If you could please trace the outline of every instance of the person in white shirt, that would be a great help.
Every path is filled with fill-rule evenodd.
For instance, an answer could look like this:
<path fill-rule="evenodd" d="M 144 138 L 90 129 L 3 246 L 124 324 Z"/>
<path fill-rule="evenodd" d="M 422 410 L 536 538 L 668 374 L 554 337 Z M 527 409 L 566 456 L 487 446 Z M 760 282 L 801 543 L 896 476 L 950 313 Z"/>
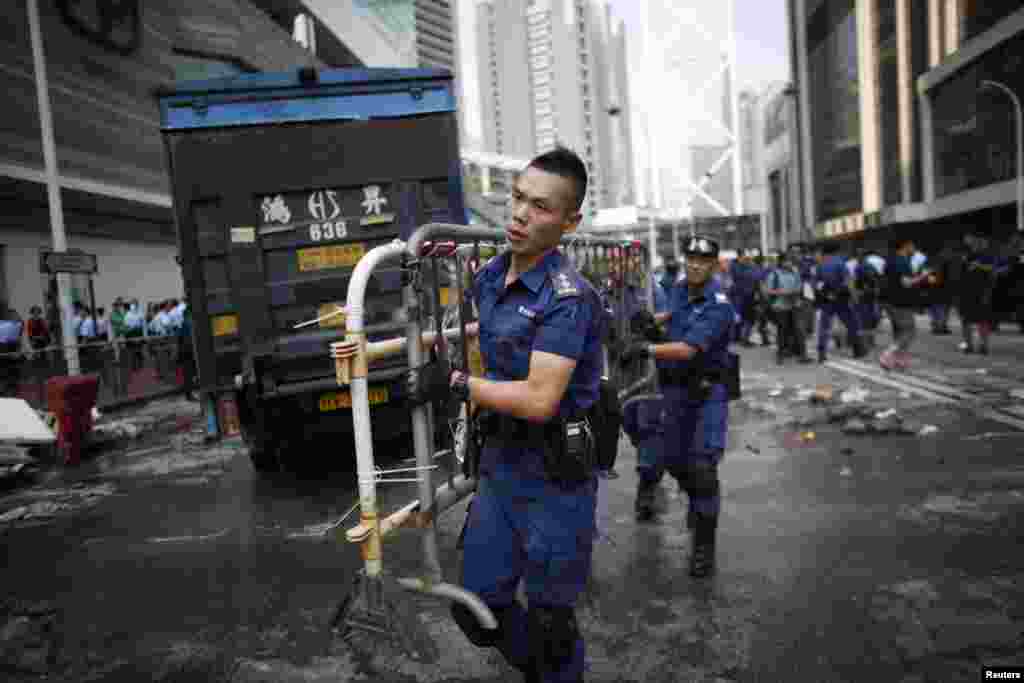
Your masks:
<path fill-rule="evenodd" d="M 88 343 L 96 340 L 97 334 L 97 328 L 96 321 L 90 308 L 84 308 L 84 314 L 78 329 L 78 335 L 80 343 Z"/>
<path fill-rule="evenodd" d="M 870 250 L 865 258 L 868 263 L 881 275 L 885 275 L 885 268 L 886 262 L 884 258 L 873 250 Z"/>
<path fill-rule="evenodd" d="M 181 328 L 184 322 L 184 313 L 186 308 L 186 304 L 184 300 L 176 303 L 171 312 L 171 317 L 173 325 L 176 330 Z"/>
<path fill-rule="evenodd" d="M 927 258 L 925 254 L 916 249 L 911 257 L 911 265 L 913 274 L 916 275 L 920 274 L 927 262 Z"/>
<path fill-rule="evenodd" d="M 158 335 L 167 335 L 173 333 L 173 325 L 171 317 L 171 303 L 168 301 L 163 304 L 154 318 L 155 333 Z"/>

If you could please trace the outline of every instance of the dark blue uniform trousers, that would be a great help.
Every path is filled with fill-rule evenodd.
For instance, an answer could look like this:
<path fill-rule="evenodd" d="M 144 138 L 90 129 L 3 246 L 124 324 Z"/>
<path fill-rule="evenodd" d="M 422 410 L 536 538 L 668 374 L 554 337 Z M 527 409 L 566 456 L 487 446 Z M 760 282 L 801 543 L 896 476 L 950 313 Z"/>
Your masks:
<path fill-rule="evenodd" d="M 728 418 L 728 404 L 724 385 L 717 385 L 713 388 L 711 398 L 707 400 L 690 400 L 685 389 L 666 388 L 665 435 L 665 469 L 676 478 L 688 495 L 689 513 L 717 519 L 720 509 L 720 488 L 717 473 L 717 466 L 724 452 Z"/>
<path fill-rule="evenodd" d="M 820 311 L 817 346 L 820 355 L 826 352 L 834 318 L 839 317 L 846 327 L 851 340 L 859 337 L 860 333 L 859 321 L 850 303 L 826 303 L 821 306 Z"/>
<path fill-rule="evenodd" d="M 590 576 L 595 523 L 597 483 L 594 479 L 567 490 L 551 482 L 517 477 L 506 472 L 494 476 L 482 475 L 471 507 L 464 539 L 463 586 L 479 595 L 499 620 L 501 635 L 496 645 L 510 664 L 526 672 L 538 654 L 530 651 L 527 613 L 514 598 L 521 578 L 530 607 L 574 607 Z M 584 668 L 584 642 L 578 637 L 574 653 L 555 667 L 544 665 L 540 673 L 544 683 L 558 683 L 582 680 Z"/>

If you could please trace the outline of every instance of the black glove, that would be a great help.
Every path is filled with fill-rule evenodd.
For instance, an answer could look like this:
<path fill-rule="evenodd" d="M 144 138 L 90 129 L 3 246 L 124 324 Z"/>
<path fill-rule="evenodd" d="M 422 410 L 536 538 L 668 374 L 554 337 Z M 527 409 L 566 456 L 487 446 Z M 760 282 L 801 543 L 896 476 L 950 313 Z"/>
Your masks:
<path fill-rule="evenodd" d="M 645 342 L 638 342 L 630 345 L 623 353 L 620 358 L 620 365 L 625 366 L 629 365 L 636 361 L 650 357 L 649 343 Z"/>
<path fill-rule="evenodd" d="M 642 310 L 634 314 L 630 321 L 630 328 L 632 333 L 643 338 L 652 343 L 659 343 L 664 341 L 664 335 L 657 323 L 655 318 L 648 310 Z"/>
<path fill-rule="evenodd" d="M 408 400 L 415 405 L 421 405 L 436 401 L 444 401 L 450 397 L 450 376 L 452 372 L 447 361 L 439 360 L 437 361 L 429 362 L 417 369 L 409 370 L 407 377 Z"/>

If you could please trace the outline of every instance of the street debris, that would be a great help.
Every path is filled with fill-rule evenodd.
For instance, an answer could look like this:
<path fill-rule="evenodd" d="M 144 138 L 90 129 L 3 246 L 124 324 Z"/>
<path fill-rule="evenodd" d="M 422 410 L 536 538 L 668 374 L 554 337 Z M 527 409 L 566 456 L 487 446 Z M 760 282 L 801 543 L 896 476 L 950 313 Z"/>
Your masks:
<path fill-rule="evenodd" d="M 809 401 L 814 394 L 816 390 L 808 388 L 798 387 L 797 386 L 796 399 L 799 402 Z"/>
<path fill-rule="evenodd" d="M 852 475 L 853 471 L 849 466 L 845 466 L 840 469 L 839 475 L 843 477 L 848 477 Z"/>
<path fill-rule="evenodd" d="M 752 453 L 757 454 L 759 455 L 761 452 L 759 448 L 751 444 L 747 444 L 746 449 Z"/>
<path fill-rule="evenodd" d="M 130 421 L 123 420 L 121 421 L 111 422 L 94 425 L 90 438 L 93 444 L 102 444 L 123 439 L 137 439 L 143 433 L 138 425 Z"/>
<path fill-rule="evenodd" d="M 933 425 L 924 425 L 918 432 L 918 436 L 925 436 L 937 433 L 939 431 L 937 427 Z"/>
<path fill-rule="evenodd" d="M 0 514 L 0 523 L 36 520 L 47 520 L 67 512 L 94 506 L 112 494 L 116 488 L 111 484 L 103 484 L 91 486 L 83 483 L 77 483 L 68 488 L 58 489 L 27 489 L 16 497 L 21 500 L 33 499 L 33 501 L 18 505 Z"/>
<path fill-rule="evenodd" d="M 200 542 L 219 539 L 227 535 L 231 531 L 228 529 L 225 529 L 211 534 L 195 535 L 186 535 L 170 537 L 151 537 L 146 539 L 147 543 L 165 544 L 174 543 Z"/>
<path fill-rule="evenodd" d="M 816 436 L 816 433 L 812 431 L 806 431 L 801 434 L 801 440 L 807 442 L 815 440 Z"/>
<path fill-rule="evenodd" d="M 879 412 L 875 414 L 875 418 L 882 420 L 891 418 L 897 415 L 896 409 L 891 408 L 884 411 Z"/>
<path fill-rule="evenodd" d="M 769 392 L 769 396 L 774 397 L 778 397 L 782 395 L 783 391 L 783 389 L 779 388 L 780 389 L 775 389 Z"/>
<path fill-rule="evenodd" d="M 858 386 L 854 386 L 844 391 L 840 395 L 840 402 L 844 404 L 855 403 L 863 403 L 870 393 L 862 387 Z"/>
<path fill-rule="evenodd" d="M 830 385 L 820 385 L 814 389 L 811 396 L 811 403 L 831 403 L 834 399 L 834 388 Z"/>
<path fill-rule="evenodd" d="M 851 418 L 843 425 L 842 430 L 844 433 L 851 434 L 866 434 L 868 431 L 868 427 L 866 422 L 859 418 Z"/>
<path fill-rule="evenodd" d="M 0 466 L 7 466 L 31 464 L 35 463 L 36 459 L 30 455 L 27 448 L 9 444 L 0 444 Z"/>
<path fill-rule="evenodd" d="M 986 440 L 998 438 L 1011 438 L 1024 436 L 1024 433 L 1017 431 L 1011 432 L 987 432 L 975 435 L 963 437 L 963 440 L 973 441 L 978 440 Z"/>

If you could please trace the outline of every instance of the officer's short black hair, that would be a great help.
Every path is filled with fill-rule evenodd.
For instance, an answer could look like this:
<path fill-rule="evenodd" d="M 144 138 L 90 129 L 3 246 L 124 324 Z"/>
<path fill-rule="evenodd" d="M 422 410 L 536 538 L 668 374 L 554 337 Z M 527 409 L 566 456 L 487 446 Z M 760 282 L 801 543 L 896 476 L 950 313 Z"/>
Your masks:
<path fill-rule="evenodd" d="M 892 250 L 897 252 L 913 241 L 905 237 L 903 238 L 897 238 L 892 240 L 890 244 Z"/>
<path fill-rule="evenodd" d="M 571 207 L 574 213 L 579 212 L 585 198 L 588 184 L 588 176 L 585 164 L 572 150 L 562 146 L 558 146 L 553 149 L 533 159 L 528 165 L 543 171 L 569 179 L 573 182 L 576 196 L 571 198 Z"/>
<path fill-rule="evenodd" d="M 837 254 L 840 250 L 840 244 L 833 242 L 823 244 L 821 249 L 824 254 L 829 255 Z"/>

